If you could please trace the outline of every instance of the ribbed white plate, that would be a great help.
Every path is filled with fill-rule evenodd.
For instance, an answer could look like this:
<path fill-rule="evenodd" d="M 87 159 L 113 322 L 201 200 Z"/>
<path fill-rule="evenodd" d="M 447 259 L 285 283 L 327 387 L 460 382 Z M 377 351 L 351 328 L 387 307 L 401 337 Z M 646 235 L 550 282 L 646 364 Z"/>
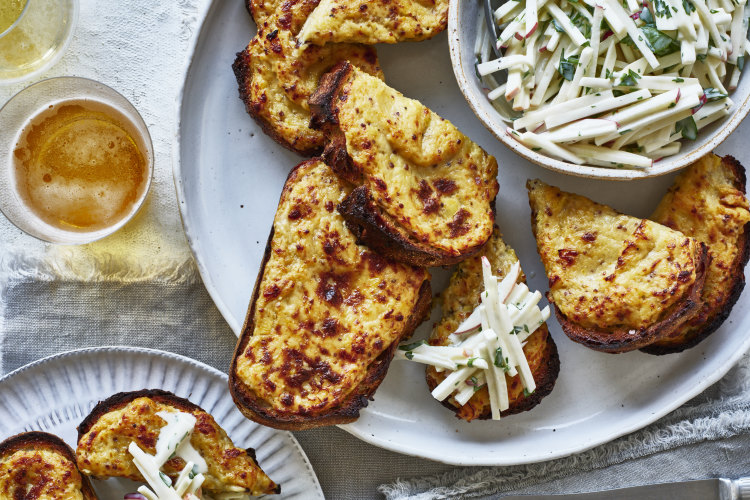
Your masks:
<path fill-rule="evenodd" d="M 0 379 L 0 440 L 24 431 L 41 430 L 58 435 L 74 448 L 77 440 L 76 427 L 98 402 L 118 392 L 142 389 L 163 389 L 190 400 L 212 415 L 238 447 L 255 449 L 258 461 L 265 472 L 281 486 L 281 496 L 272 498 L 297 499 L 324 499 L 323 493 L 307 457 L 291 433 L 261 426 L 244 418 L 234 405 L 227 389 L 227 376 L 212 367 L 185 357 L 161 351 L 127 347 L 105 347 L 73 351 L 52 356 L 22 367 Z M 135 491 L 137 484 L 126 480 L 112 479 L 107 481 L 94 481 L 95 488 L 102 499 L 121 499 L 125 493 Z"/>

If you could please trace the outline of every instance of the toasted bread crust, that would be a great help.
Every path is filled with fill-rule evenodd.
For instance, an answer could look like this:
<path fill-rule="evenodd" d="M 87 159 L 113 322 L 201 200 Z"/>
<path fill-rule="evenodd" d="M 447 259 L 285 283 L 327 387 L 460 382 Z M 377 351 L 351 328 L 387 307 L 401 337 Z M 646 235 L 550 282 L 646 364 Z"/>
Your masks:
<path fill-rule="evenodd" d="M 654 342 L 664 338 L 677 329 L 696 314 L 702 305 L 701 293 L 705 280 L 707 267 L 709 260 L 706 244 L 700 243 L 700 255 L 696 256 L 697 267 L 696 272 L 696 280 L 689 290 L 685 299 L 677 303 L 669 310 L 665 312 L 661 320 L 647 328 L 635 329 L 619 328 L 607 331 L 581 327 L 567 318 L 556 305 L 554 308 L 557 319 L 566 335 L 572 340 L 585 346 L 598 351 L 616 354 L 640 349 Z"/>
<path fill-rule="evenodd" d="M 427 245 L 421 245 L 404 232 L 402 228 L 386 213 L 376 205 L 367 186 L 361 186 L 354 189 L 339 206 L 339 211 L 347 222 L 347 226 L 359 240 L 377 252 L 391 257 L 396 260 L 424 267 L 446 266 L 458 263 L 480 252 L 483 245 L 472 246 L 462 254 L 458 255 L 438 251 Z M 494 200 L 492 206 L 494 211 Z"/>
<path fill-rule="evenodd" d="M 349 62 L 341 62 L 322 76 L 318 88 L 308 101 L 312 113 L 311 128 L 324 130 L 329 140 L 323 154 L 323 159 L 340 177 L 356 186 L 366 184 L 354 190 L 340 207 L 340 212 L 361 242 L 375 249 L 387 257 L 416 266 L 439 266 L 455 264 L 479 252 L 491 234 L 491 225 L 487 223 L 486 234 L 462 244 L 440 246 L 432 242 L 429 237 L 415 235 L 405 228 L 390 211 L 375 200 L 375 193 L 369 184 L 372 180 L 377 187 L 383 190 L 387 189 L 385 182 L 371 174 L 364 174 L 360 166 L 356 165 L 351 155 L 345 134 L 340 126 L 337 108 L 339 103 L 347 100 L 355 70 Z M 485 222 L 494 221 L 497 184 L 493 177 L 494 187 L 487 187 L 491 193 L 486 213 L 474 215 L 473 222 L 484 229 Z M 425 200 L 423 217 L 434 213 L 436 206 L 428 207 Z M 471 182 L 480 185 L 483 173 L 478 172 Z M 429 184 L 424 184 L 429 198 L 432 192 Z M 457 242 L 465 233 L 450 236 Z M 386 193 L 381 197 L 390 201 L 390 195 Z M 470 168 L 480 170 L 469 160 Z M 418 132 L 410 138 L 418 141 Z M 488 163 L 494 163 L 494 159 L 489 157 Z M 465 166 L 454 166 L 459 169 Z"/>
<path fill-rule="evenodd" d="M 0 443 L 0 458 L 8 456 L 22 449 L 31 447 L 36 450 L 47 450 L 59 455 L 72 464 L 77 469 L 75 452 L 61 439 L 54 435 L 44 432 L 36 431 L 32 431 L 15 435 Z M 85 500 L 99 500 L 95 492 L 88 477 L 79 472 L 81 480 L 81 492 Z"/>
<path fill-rule="evenodd" d="M 681 352 L 698 344 L 719 328 L 727 318 L 742 292 L 745 285 L 744 269 L 750 258 L 750 221 L 743 226 L 736 242 L 737 253 L 726 272 L 731 279 L 724 281 L 722 287 L 728 291 L 723 300 L 706 302 L 701 311 L 668 338 L 640 349 L 648 354 L 661 355 Z M 746 175 L 744 167 L 732 156 L 724 156 L 721 160 L 721 165 L 731 173 L 733 187 L 744 195 L 746 191 Z M 664 222 L 671 227 L 671 223 Z"/>
<path fill-rule="evenodd" d="M 186 411 L 205 411 L 197 405 L 168 391 L 157 389 L 145 389 L 137 391 L 121 392 L 117 393 L 98 403 L 78 426 L 77 428 L 79 440 L 90 431 L 93 425 L 103 416 L 109 412 L 123 408 L 136 399 L 144 397 L 162 403 L 167 404 L 175 408 Z"/>
<path fill-rule="evenodd" d="M 272 226 L 254 288 L 245 322 L 234 353 L 229 373 L 229 389 L 237 407 L 249 419 L 270 427 L 286 430 L 303 430 L 317 427 L 347 423 L 356 420 L 359 416 L 359 411 L 366 406 L 385 376 L 399 342 L 409 337 L 417 326 L 429 315 L 432 297 L 429 279 L 423 281 L 417 295 L 417 299 L 409 315 L 402 321 L 402 330 L 394 341 L 370 363 L 364 377 L 357 387 L 333 409 L 318 413 L 307 411 L 293 414 L 287 413 L 282 414 L 258 398 L 257 394 L 238 376 L 238 361 L 247 349 L 256 327 L 256 304 L 262 294 L 264 271 L 272 255 L 272 244 L 276 230 Z M 288 175 L 287 183 L 293 182 L 298 172 L 321 161 L 314 159 L 298 164 Z"/>
<path fill-rule="evenodd" d="M 145 398 L 156 404 L 161 404 L 174 409 L 195 415 L 200 418 L 197 427 L 203 426 L 200 434 L 208 434 L 205 425 L 216 431 L 230 448 L 225 449 L 230 460 L 241 460 L 243 471 L 247 475 L 241 476 L 243 481 L 249 478 L 255 477 L 261 482 L 255 485 L 258 491 L 253 494 L 280 493 L 280 487 L 268 478 L 259 466 L 254 449 L 240 449 L 233 447 L 231 441 L 221 428 L 209 414 L 199 406 L 170 392 L 158 389 L 145 389 L 136 391 L 117 393 L 98 403 L 78 427 L 78 459 L 85 459 L 84 464 L 88 462 L 89 458 L 84 443 L 91 448 L 91 440 L 100 437 L 102 433 L 101 427 L 97 432 L 89 434 L 101 419 L 112 413 L 124 409 L 134 402 Z M 89 472 L 95 475 L 102 474 L 106 477 L 113 476 L 126 471 L 121 468 L 116 470 L 110 467 L 111 462 L 101 466 L 106 473 Z M 217 463 L 217 467 L 227 467 L 227 464 Z M 204 491 L 208 487 L 209 480 L 203 485 Z M 146 437 L 146 430 L 142 430 L 142 435 Z M 249 457 L 253 461 L 249 463 L 245 457 Z M 119 477 L 130 477 L 126 474 Z"/>

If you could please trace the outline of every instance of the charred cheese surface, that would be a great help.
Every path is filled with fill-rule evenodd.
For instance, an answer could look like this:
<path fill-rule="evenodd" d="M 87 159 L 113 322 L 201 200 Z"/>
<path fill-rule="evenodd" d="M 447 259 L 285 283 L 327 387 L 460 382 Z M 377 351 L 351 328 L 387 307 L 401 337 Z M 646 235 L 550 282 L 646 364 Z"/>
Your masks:
<path fill-rule="evenodd" d="M 723 312 L 734 290 L 732 283 L 744 280 L 742 267 L 738 267 L 737 261 L 745 250 L 739 241 L 746 237 L 745 226 L 750 220 L 749 204 L 744 192 L 744 173 L 740 174 L 736 169 L 741 167 L 710 153 L 692 165 L 678 176 L 674 184 L 662 200 L 652 216 L 653 220 L 682 232 L 706 244 L 711 257 L 702 294 L 704 304 L 699 314 L 668 339 L 654 345 L 669 345 L 676 342 L 680 342 L 713 322 L 714 318 Z"/>
<path fill-rule="evenodd" d="M 700 243 L 676 231 L 651 221 L 623 215 L 609 207 L 595 203 L 585 197 L 568 193 L 535 180 L 528 183 L 530 205 L 532 210 L 532 225 L 541 259 L 545 267 L 550 286 L 549 296 L 559 310 L 570 320 L 586 328 L 606 330 L 615 327 L 638 329 L 647 327 L 659 321 L 671 306 L 681 301 L 689 292 L 696 279 Z"/>
<path fill-rule="evenodd" d="M 101 478 L 122 477 L 143 482 L 143 478 L 133 462 L 127 446 L 133 441 L 146 453 L 155 454 L 160 431 L 167 423 L 156 413 L 162 411 L 181 411 L 194 415 L 197 420 L 190 442 L 207 463 L 208 468 L 202 488 L 211 495 L 226 492 L 247 492 L 255 495 L 275 492 L 275 485 L 258 466 L 253 458 L 244 450 L 235 447 L 225 432 L 207 412 L 197 409 L 176 408 L 168 404 L 145 397 L 140 397 L 99 417 L 92 427 L 79 440 L 76 452 L 79 469 L 86 474 Z M 161 470 L 174 479 L 185 466 L 183 458 L 175 457 L 166 462 Z"/>
<path fill-rule="evenodd" d="M 494 216 L 491 205 L 498 191 L 496 160 L 452 125 L 417 101 L 405 97 L 381 81 L 355 68 L 334 103 L 338 125 L 346 140 L 346 149 L 365 186 L 369 188 L 378 206 L 391 217 L 415 240 L 454 255 L 464 254 L 467 249 L 483 245 L 493 232 Z"/>
<path fill-rule="evenodd" d="M 335 207 L 350 190 L 320 161 L 314 160 L 300 165 L 293 171 L 284 187 L 274 222 L 269 257 L 262 272 L 253 313 L 254 328 L 244 351 L 237 354 L 234 376 L 277 416 L 309 416 L 324 413 L 337 407 L 358 389 L 368 374 L 368 367 L 401 336 L 419 298 L 421 288 L 430 275 L 424 270 L 389 261 L 358 244 Z"/>
<path fill-rule="evenodd" d="M 0 498 L 7 499 L 40 500 L 81 500 L 85 498 L 81 492 L 82 479 L 75 463 L 57 452 L 41 448 L 37 446 L 30 446 L 17 450 L 9 455 L 0 457 Z"/>
<path fill-rule="evenodd" d="M 310 112 L 307 101 L 316 88 L 320 76 L 339 60 L 348 60 L 370 74 L 383 77 L 374 48 L 352 44 L 332 44 L 324 47 L 312 46 L 297 47 L 293 28 L 299 24 L 299 19 L 310 7 L 304 2 L 287 1 L 281 8 L 291 5 L 296 8 L 278 12 L 258 25 L 258 34 L 238 56 L 234 66 L 240 88 L 240 94 L 249 113 L 261 122 L 264 131 L 286 146 L 303 154 L 312 154 L 324 147 L 325 139 L 322 133 L 309 128 Z"/>
<path fill-rule="evenodd" d="M 335 0 L 321 0 L 317 7 L 308 18 L 299 36 L 300 41 L 321 45 L 330 42 L 352 42 L 369 44 L 424 40 L 432 37 L 445 29 L 447 24 L 448 0 L 371 0 L 367 1 Z"/>
<path fill-rule="evenodd" d="M 487 245 L 480 254 L 469 258 L 459 264 L 451 277 L 449 285 L 442 293 L 442 318 L 433 330 L 429 340 L 430 345 L 450 345 L 449 337 L 480 303 L 480 294 L 484 287 L 482 276 L 481 255 L 487 256 L 492 268 L 492 274 L 502 279 L 518 260 L 514 250 L 504 243 L 498 230 L 496 228 Z M 549 392 L 557 374 L 556 370 L 547 368 L 556 349 L 550 337 L 545 323 L 528 338 L 523 350 L 535 379 L 538 393 Z M 469 421 L 479 418 L 489 418 L 491 411 L 489 394 L 486 385 L 476 392 L 466 404 L 462 406 L 455 402 L 453 395 L 447 399 L 448 403 L 455 407 L 458 418 Z M 510 377 L 506 375 L 510 408 L 502 414 L 514 413 L 526 398 L 520 376 Z M 446 378 L 447 372 L 437 372 L 433 366 L 427 366 L 428 385 L 432 389 Z M 525 277 L 522 272 L 518 282 L 525 282 Z"/>

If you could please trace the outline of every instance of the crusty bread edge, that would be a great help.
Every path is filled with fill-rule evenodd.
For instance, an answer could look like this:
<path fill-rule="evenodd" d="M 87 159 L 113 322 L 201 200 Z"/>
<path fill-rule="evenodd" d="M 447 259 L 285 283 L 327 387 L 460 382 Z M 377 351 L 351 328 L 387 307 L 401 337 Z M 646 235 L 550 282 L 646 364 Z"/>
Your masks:
<path fill-rule="evenodd" d="M 49 433 L 38 431 L 31 431 L 12 436 L 0 443 L 0 456 L 13 453 L 22 448 L 33 445 L 35 449 L 46 449 L 61 455 L 72 463 L 77 468 L 77 459 L 75 453 L 72 448 L 59 437 Z M 93 488 L 89 478 L 78 470 L 81 478 L 81 492 L 85 500 L 98 500 L 98 497 Z"/>
<path fill-rule="evenodd" d="M 642 348 L 666 336 L 691 318 L 700 308 L 702 304 L 701 293 L 704 283 L 709 260 L 706 244 L 700 243 L 697 259 L 696 278 L 685 298 L 672 306 L 663 319 L 644 329 L 635 330 L 622 327 L 612 331 L 597 330 L 583 327 L 569 320 L 556 305 L 554 309 L 557 319 L 566 335 L 573 341 L 595 350 L 614 354 L 626 352 Z"/>
<path fill-rule="evenodd" d="M 280 145 L 300 155 L 310 157 L 321 153 L 323 146 L 313 148 L 303 149 L 296 147 L 288 141 L 270 124 L 266 120 L 261 114 L 257 112 L 247 89 L 249 88 L 252 80 L 252 72 L 250 62 L 252 57 L 246 48 L 242 51 L 237 53 L 232 67 L 238 84 L 239 96 L 245 105 L 246 112 L 260 125 L 263 132 Z"/>
<path fill-rule="evenodd" d="M 144 397 L 187 411 L 200 411 L 206 413 L 202 408 L 186 399 L 177 396 L 171 392 L 159 389 L 144 389 L 136 391 L 119 392 L 98 403 L 77 427 L 78 435 L 78 441 L 91 430 L 91 429 L 101 417 L 110 412 L 124 408 L 128 404 L 136 399 Z"/>
<path fill-rule="evenodd" d="M 745 285 L 744 269 L 750 258 L 750 222 L 745 224 L 742 234 L 738 241 L 739 252 L 732 264 L 732 269 L 730 273 L 734 278 L 729 286 L 730 292 L 720 311 L 697 332 L 692 335 L 687 341 L 678 345 L 670 346 L 648 345 L 640 350 L 646 353 L 656 355 L 661 355 L 681 352 L 698 344 L 719 328 L 728 317 L 741 294 Z M 744 167 L 734 157 L 727 155 L 722 158 L 722 163 L 726 163 L 735 175 L 735 187 L 746 195 L 746 173 Z"/>
<path fill-rule="evenodd" d="M 300 430 L 352 422 L 358 418 L 360 409 L 366 406 L 385 376 L 390 363 L 401 340 L 410 336 L 416 328 L 429 313 L 432 298 L 430 280 L 426 279 L 420 288 L 417 302 L 412 313 L 404 323 L 404 328 L 400 336 L 372 362 L 365 378 L 361 383 L 358 390 L 354 391 L 341 405 L 330 412 L 312 417 L 303 415 L 281 416 L 265 409 L 260 405 L 252 392 L 237 375 L 237 361 L 245 351 L 254 329 L 255 305 L 260 293 L 260 286 L 266 266 L 271 254 L 271 244 L 275 233 L 272 226 L 268 239 L 241 334 L 238 340 L 229 370 L 229 389 L 236 406 L 246 417 L 260 424 L 283 430 Z M 302 166 L 319 160 L 313 159 L 301 163 L 292 169 L 285 183 L 290 181 Z"/>
<path fill-rule="evenodd" d="M 353 190 L 339 206 L 339 211 L 358 240 L 385 256 L 407 264 L 424 267 L 446 266 L 456 264 L 476 254 L 484 247 L 485 241 L 464 249 L 460 254 L 448 252 L 425 245 L 410 236 L 386 213 L 374 203 L 369 188 L 362 185 Z M 312 116 L 310 128 L 323 130 L 329 141 L 322 155 L 324 160 L 337 175 L 351 183 L 358 184 L 361 176 L 352 162 L 346 147 L 346 140 L 338 125 L 339 123 L 335 108 L 335 100 L 341 98 L 341 93 L 354 67 L 348 61 L 341 61 L 321 77 L 318 88 L 309 100 Z M 495 198 L 490 203 L 495 220 Z"/>

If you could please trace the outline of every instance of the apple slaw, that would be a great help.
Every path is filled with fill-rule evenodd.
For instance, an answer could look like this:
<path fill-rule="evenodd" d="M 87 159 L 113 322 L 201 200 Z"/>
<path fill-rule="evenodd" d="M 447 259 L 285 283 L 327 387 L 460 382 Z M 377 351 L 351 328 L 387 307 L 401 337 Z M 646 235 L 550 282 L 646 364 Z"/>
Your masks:
<path fill-rule="evenodd" d="M 730 114 L 733 103 L 729 96 L 736 89 L 750 46 L 747 36 L 750 9 L 745 0 L 509 0 L 494 11 L 493 18 L 499 34 L 496 41 L 489 31 L 482 12 L 479 21 L 475 48 L 477 74 L 487 91 L 487 97 L 508 125 L 506 133 L 532 150 L 572 163 L 615 168 L 647 168 L 661 158 L 679 153 L 683 140 L 695 140 L 700 129 Z M 493 43 L 502 56 L 494 59 Z"/>
<path fill-rule="evenodd" d="M 517 282 L 521 273 L 520 264 L 516 262 L 505 277 L 498 283 L 498 277 L 492 275 L 491 266 L 487 258 L 482 256 L 482 264 L 484 291 L 480 293 L 481 303 L 459 326 L 448 338 L 450 345 L 430 345 L 422 341 L 400 346 L 395 359 L 406 359 L 434 366 L 437 372 L 447 372 L 445 378 L 432 390 L 432 396 L 441 402 L 453 394 L 453 400 L 459 405 L 464 406 L 473 395 L 486 386 L 488 390 L 492 420 L 498 420 L 502 411 L 508 410 L 510 403 L 506 375 L 510 377 L 519 376 L 525 395 L 531 395 L 537 387 L 523 348 L 527 339 L 550 317 L 549 305 L 541 310 L 538 305 L 542 297 L 540 291 L 531 292 L 525 284 Z"/>

